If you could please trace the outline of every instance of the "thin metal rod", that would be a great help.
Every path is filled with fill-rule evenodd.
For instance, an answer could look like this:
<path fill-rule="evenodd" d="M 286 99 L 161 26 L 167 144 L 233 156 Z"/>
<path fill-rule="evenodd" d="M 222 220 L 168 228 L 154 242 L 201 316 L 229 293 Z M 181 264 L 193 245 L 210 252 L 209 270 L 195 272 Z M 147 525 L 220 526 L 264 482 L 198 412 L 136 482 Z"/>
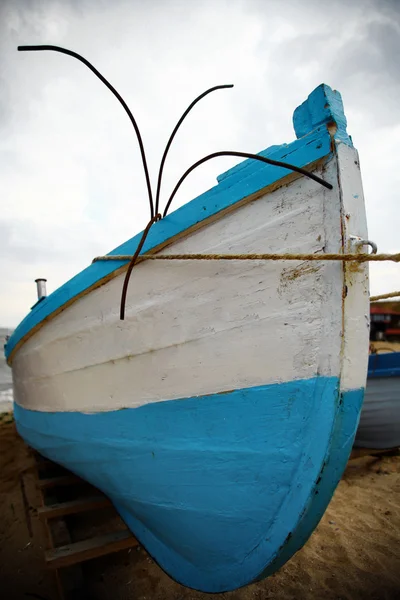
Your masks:
<path fill-rule="evenodd" d="M 329 183 L 317 176 L 304 169 L 291 164 L 271 159 L 255 154 L 243 152 L 229 151 L 219 151 L 211 154 L 201 159 L 192 165 L 182 176 L 175 187 L 168 201 L 163 214 L 163 218 L 166 216 L 172 201 L 182 183 L 193 170 L 202 164 L 211 159 L 222 156 L 233 156 L 252 159 L 262 162 L 294 171 L 306 176 L 314 180 L 328 189 L 333 189 L 333 186 Z"/>
<path fill-rule="evenodd" d="M 46 51 L 46 50 L 59 52 L 75 58 L 87 66 L 103 83 L 114 95 L 119 101 L 125 110 L 135 130 L 140 149 L 141 156 L 146 179 L 150 208 L 151 218 L 154 218 L 154 209 L 151 185 L 145 153 L 144 147 L 139 129 L 131 111 L 126 103 L 118 92 L 92 64 L 76 52 L 58 46 L 50 45 L 24 45 L 22 46 L 18 46 L 18 51 Z"/>
<path fill-rule="evenodd" d="M 125 314 L 126 299 L 130 277 L 133 268 L 144 244 L 148 234 L 154 222 L 158 221 L 161 217 L 161 215 L 157 214 L 153 217 L 152 217 L 148 224 L 143 232 L 142 237 L 139 243 L 134 255 L 130 258 L 130 262 L 126 273 L 124 281 L 121 295 L 120 310 L 120 320 L 124 320 Z"/>
<path fill-rule="evenodd" d="M 203 98 L 214 91 L 222 89 L 233 88 L 233 84 L 227 84 L 215 86 L 207 90 L 200 95 L 192 102 L 181 116 L 172 132 L 170 137 L 165 148 L 160 165 L 156 192 L 155 207 L 155 213 L 158 213 L 162 179 L 163 171 L 167 155 L 173 140 L 180 126 L 188 114 L 195 105 Z"/>

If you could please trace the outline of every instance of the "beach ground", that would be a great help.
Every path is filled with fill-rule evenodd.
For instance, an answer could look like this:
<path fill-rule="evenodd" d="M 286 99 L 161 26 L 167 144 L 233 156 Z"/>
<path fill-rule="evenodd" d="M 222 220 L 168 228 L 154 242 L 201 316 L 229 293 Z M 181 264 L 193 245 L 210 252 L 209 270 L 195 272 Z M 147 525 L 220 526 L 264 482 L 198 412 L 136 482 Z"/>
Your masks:
<path fill-rule="evenodd" d="M 335 599 L 347 600 L 362 599 L 390 600 L 399 597 L 400 583 L 400 455 L 379 457 L 365 456 L 349 461 L 346 471 L 322 520 L 306 545 L 277 573 L 266 580 L 237 591 L 212 596 L 185 588 L 171 580 L 148 556 L 143 549 L 133 549 L 85 563 L 84 572 L 87 583 L 87 600 L 205 600 L 209 598 L 229 600 L 258 600 L 270 598 L 286 600 Z M 36 494 L 32 470 L 33 460 L 29 450 L 17 433 L 11 415 L 2 415 L 0 426 L 1 465 L 0 470 L 0 587 L 2 600 L 17 600 L 35 598 L 42 600 L 57 600 L 54 575 L 44 568 L 43 553 L 46 543 L 44 530 L 35 513 Z M 24 478 L 33 536 L 29 534 L 20 483 L 22 474 Z"/>

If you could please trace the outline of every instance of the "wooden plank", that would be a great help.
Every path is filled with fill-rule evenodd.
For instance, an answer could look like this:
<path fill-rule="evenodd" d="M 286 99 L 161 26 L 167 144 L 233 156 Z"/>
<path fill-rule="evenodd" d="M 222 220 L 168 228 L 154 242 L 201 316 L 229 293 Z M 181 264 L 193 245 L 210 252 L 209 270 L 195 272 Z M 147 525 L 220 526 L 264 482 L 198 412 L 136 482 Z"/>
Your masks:
<path fill-rule="evenodd" d="M 85 586 L 85 582 L 81 565 L 76 564 L 59 571 L 54 569 L 60 600 L 86 600 L 87 596 Z M 70 533 L 67 527 L 65 519 L 59 518 L 45 522 L 51 534 L 51 549 L 72 543 Z"/>
<path fill-rule="evenodd" d="M 46 459 L 41 455 L 35 452 L 34 456 L 36 463 L 36 484 L 41 502 L 42 507 L 46 506 L 46 500 L 49 501 L 49 494 L 51 494 L 52 503 L 61 501 L 65 487 L 56 484 L 68 478 L 78 478 L 55 463 Z M 76 564 L 61 570 L 54 569 L 54 574 L 56 583 L 58 600 L 86 600 L 88 596 L 86 592 L 86 587 L 81 564 Z M 65 520 L 62 517 L 49 520 L 45 519 L 43 523 L 48 540 L 48 544 L 47 548 L 51 549 L 72 543 L 72 539 Z M 44 479 L 39 479 L 39 471 L 42 475 Z"/>
<path fill-rule="evenodd" d="M 138 542 L 127 529 L 99 536 L 46 551 L 45 556 L 46 563 L 49 568 L 56 569 L 73 565 L 84 561 L 89 560 L 115 552 L 137 546 Z"/>
<path fill-rule="evenodd" d="M 38 516 L 42 519 L 52 519 L 58 517 L 75 514 L 92 510 L 99 509 L 111 506 L 110 500 L 104 496 L 94 496 L 90 497 L 84 498 L 67 502 L 53 504 L 40 507 L 37 511 Z"/>
<path fill-rule="evenodd" d="M 44 490 L 56 487 L 62 487 L 72 485 L 79 483 L 85 483 L 87 482 L 72 474 L 68 474 L 70 475 L 65 475 L 47 478 L 39 479 L 38 478 L 37 485 L 38 488 Z"/>

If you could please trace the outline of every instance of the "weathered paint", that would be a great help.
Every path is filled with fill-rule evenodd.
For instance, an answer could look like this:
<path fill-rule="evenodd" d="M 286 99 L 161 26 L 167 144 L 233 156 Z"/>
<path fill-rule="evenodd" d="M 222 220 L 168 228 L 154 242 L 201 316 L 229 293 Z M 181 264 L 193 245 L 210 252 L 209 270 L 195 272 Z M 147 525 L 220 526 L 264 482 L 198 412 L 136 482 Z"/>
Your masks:
<path fill-rule="evenodd" d="M 341 390 L 347 390 L 365 388 L 369 341 L 369 269 L 367 263 L 343 263 L 344 275 L 343 308 Z M 364 240 L 368 239 L 364 197 L 361 178 L 358 153 L 355 149 L 340 141 L 335 143 L 335 151 L 340 167 L 338 171 L 339 185 L 341 197 L 342 234 L 344 251 L 355 252 L 367 252 L 367 247 L 354 248 L 353 236 L 358 236 Z M 360 359 L 355 358 L 359 355 Z"/>
<path fill-rule="evenodd" d="M 295 111 L 293 117 L 293 124 L 297 138 L 301 138 L 319 127 L 323 124 L 332 125 L 336 125 L 336 130 L 334 134 L 336 140 L 352 146 L 352 141 L 346 130 L 347 126 L 347 122 L 344 111 L 341 95 L 337 90 L 333 90 L 325 84 L 320 84 Z"/>
<path fill-rule="evenodd" d="M 40 330 L 19 349 L 13 361 L 13 371 L 16 401 L 25 407 L 37 410 L 104 411 L 168 399 L 201 395 L 321 375 L 337 376 L 340 370 L 343 270 L 342 263 L 257 262 L 253 263 L 226 261 L 145 262 L 135 267 L 127 299 L 125 321 L 119 321 L 119 305 L 123 275 L 117 277 L 75 303 Z M 342 250 L 339 190 L 330 191 L 305 178 L 301 178 L 284 187 L 265 195 L 171 245 L 163 254 L 174 253 L 219 252 L 233 253 L 297 251 L 315 253 L 323 250 L 337 252 Z M 337 161 L 333 157 L 325 169 L 326 176 L 333 179 L 337 172 Z M 269 348 L 274 348 L 274 361 L 266 366 Z"/>
<path fill-rule="evenodd" d="M 365 381 L 368 347 L 368 270 L 365 264 L 257 262 L 147 262 L 137 265 L 129 290 L 125 322 L 118 319 L 121 274 L 78 300 L 47 323 L 15 351 L 13 362 L 17 425 L 24 438 L 43 453 L 86 478 L 106 492 L 133 531 L 167 571 L 186 585 L 208 591 L 232 590 L 276 569 L 303 544 L 323 513 L 344 468 L 357 425 Z M 315 130 L 314 113 L 310 108 L 312 132 L 290 146 L 268 149 L 275 156 L 318 169 L 335 186 L 330 192 L 305 178 L 278 178 L 284 176 L 248 160 L 221 176 L 219 185 L 156 225 L 143 251 L 169 244 L 162 252 L 348 252 L 352 235 L 368 238 L 357 153 L 344 139 L 343 120 L 332 128 L 332 110 Z M 123 264 L 96 263 L 41 303 L 22 324 L 7 352 L 42 320 Z M 136 248 L 137 237 L 113 252 L 129 254 Z M 314 96 L 326 103 L 326 93 Z"/>
<path fill-rule="evenodd" d="M 236 204 L 272 185 L 276 184 L 290 172 L 282 168 L 254 161 L 246 160 L 237 167 L 241 171 L 240 175 L 231 176 L 153 225 L 142 250 L 142 254 L 167 244 L 182 233 L 207 222 L 218 214 L 222 214 Z M 34 307 L 12 334 L 5 348 L 6 358 L 10 356 L 17 344 L 27 336 L 31 330 L 73 299 L 80 296 L 84 291 L 100 282 L 125 265 L 127 261 L 95 262 L 63 285 Z M 304 167 L 331 155 L 331 138 L 327 129 L 323 126 L 302 139 L 281 147 L 270 155 L 272 159 L 286 161 L 300 167 Z M 108 254 L 129 255 L 135 252 L 142 236 L 141 232 Z M 318 183 L 312 182 L 315 188 L 320 187 Z M 333 186 L 337 182 L 332 181 Z"/>
<path fill-rule="evenodd" d="M 104 491 L 111 499 L 127 524 L 149 552 L 170 575 L 187 586 L 210 592 L 230 590 L 250 583 L 287 551 L 287 538 L 301 526 L 303 536 L 308 537 L 314 527 L 315 511 L 304 516 L 318 489 L 325 487 L 318 481 L 323 463 L 329 454 L 331 436 L 336 427 L 335 415 L 339 415 L 339 378 L 318 378 L 234 391 L 224 394 L 155 403 L 144 407 L 94 415 L 35 412 L 16 407 L 16 418 L 21 435 L 44 455 L 56 460 Z M 346 400 L 348 424 L 338 426 L 341 441 L 351 444 L 356 425 L 361 391 Z M 328 488 L 336 486 L 341 470 L 329 476 Z M 322 500 L 322 512 L 330 498 L 330 494 Z M 338 449 L 339 457 L 343 463 L 348 447 L 344 453 Z"/>
<path fill-rule="evenodd" d="M 341 390 L 365 387 L 368 340 L 368 269 L 365 264 L 344 266 L 340 263 L 254 263 L 213 261 L 209 262 L 141 263 L 135 270 L 128 297 L 125 322 L 119 322 L 118 312 L 122 275 L 114 279 L 80 300 L 39 331 L 20 348 L 14 359 L 13 372 L 16 402 L 36 410 L 104 411 L 168 399 L 221 392 L 227 390 L 322 375 L 341 376 Z M 336 190 L 328 191 L 306 179 L 300 179 L 240 208 L 170 246 L 165 252 L 322 252 L 346 252 L 353 233 L 367 238 L 365 216 L 359 216 L 363 202 L 356 150 L 346 147 L 326 165 L 326 175 L 339 177 L 340 185 Z M 267 368 L 265 363 L 272 347 L 274 360 Z M 355 201 L 352 191 L 359 190 L 359 198 Z M 126 389 L 135 393 L 127 398 Z"/>

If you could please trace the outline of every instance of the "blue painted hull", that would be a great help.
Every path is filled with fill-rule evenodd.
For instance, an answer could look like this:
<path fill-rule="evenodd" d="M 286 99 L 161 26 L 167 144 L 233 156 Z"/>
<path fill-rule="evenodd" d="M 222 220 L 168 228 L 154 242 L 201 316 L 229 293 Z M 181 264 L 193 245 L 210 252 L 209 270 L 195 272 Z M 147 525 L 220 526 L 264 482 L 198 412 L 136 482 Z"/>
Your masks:
<path fill-rule="evenodd" d="M 15 406 L 15 414 L 18 430 L 28 443 L 49 458 L 64 465 L 102 490 L 108 495 L 128 526 L 153 557 L 170 576 L 187 586 L 207 592 L 218 592 L 236 589 L 274 572 L 303 545 L 319 521 L 341 476 L 352 447 L 363 396 L 363 389 L 340 394 L 338 378 L 317 378 L 233 391 L 229 393 L 155 403 L 138 408 L 96 414 L 36 412 Z"/>

